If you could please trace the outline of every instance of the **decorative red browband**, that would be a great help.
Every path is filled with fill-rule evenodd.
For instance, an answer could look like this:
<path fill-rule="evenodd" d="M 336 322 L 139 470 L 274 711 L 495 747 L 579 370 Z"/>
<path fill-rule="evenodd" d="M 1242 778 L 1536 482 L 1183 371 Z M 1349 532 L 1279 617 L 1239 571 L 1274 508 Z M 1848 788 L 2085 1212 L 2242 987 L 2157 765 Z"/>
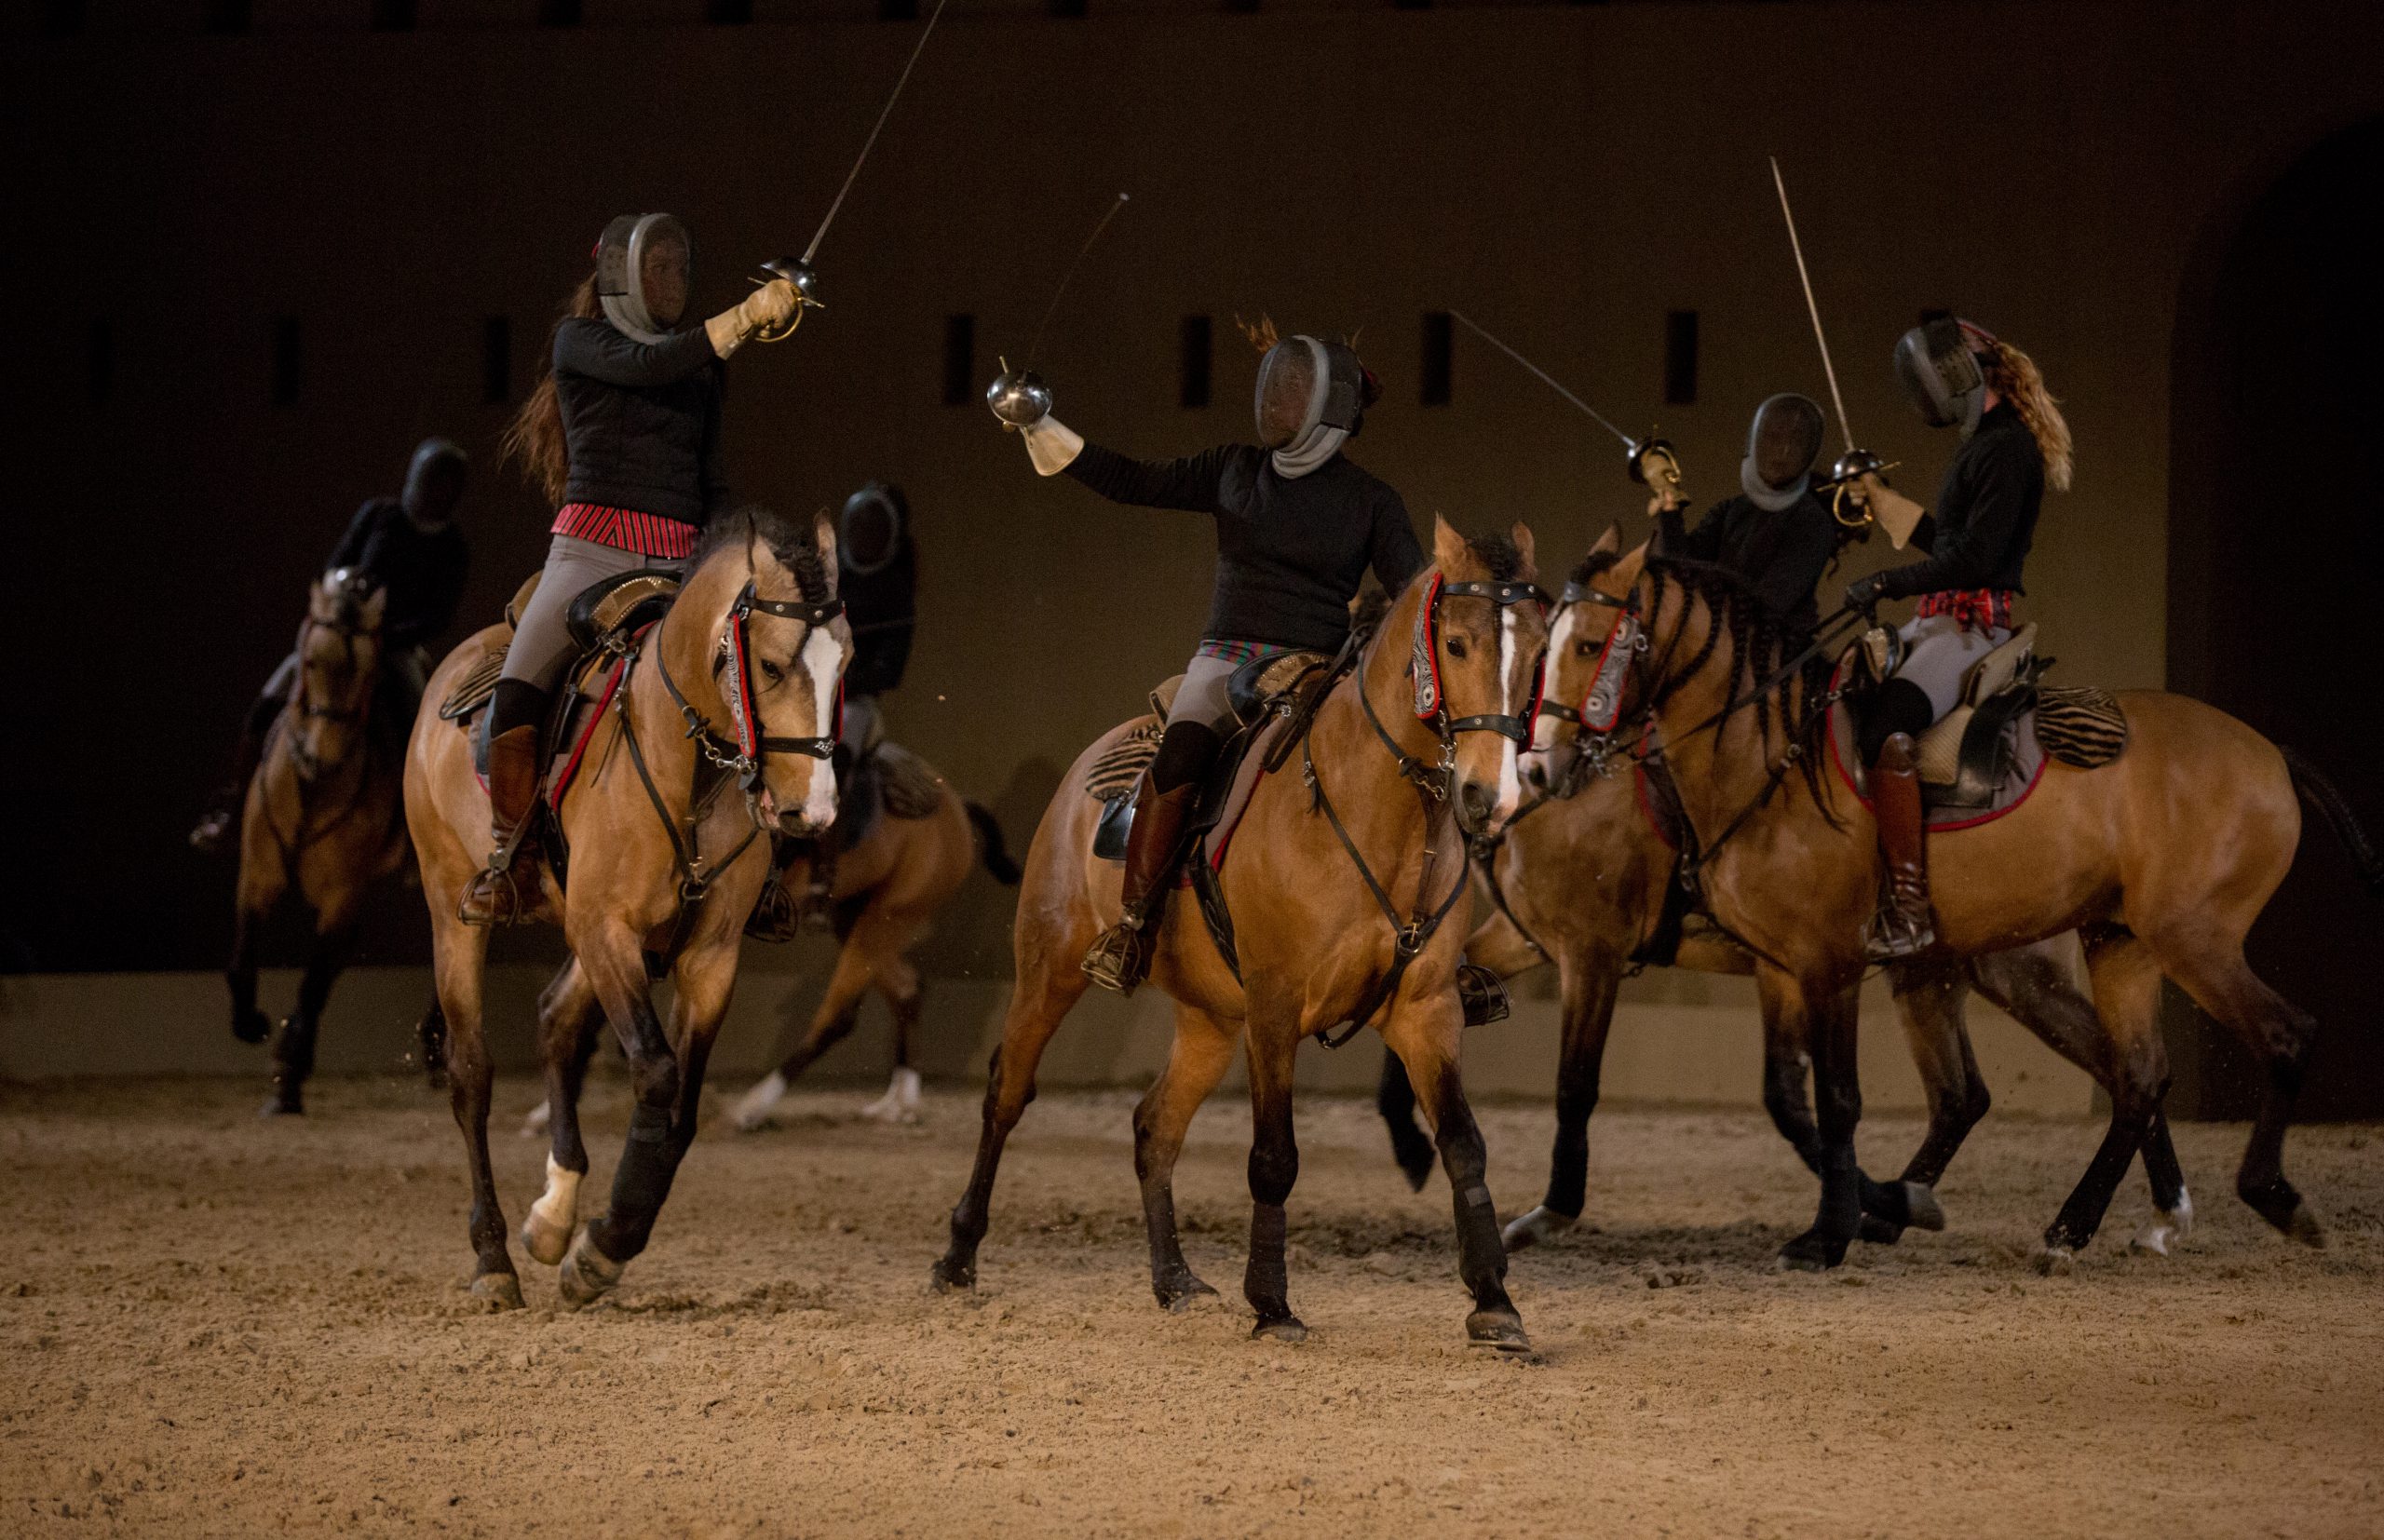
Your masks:
<path fill-rule="evenodd" d="M 1998 628 L 2009 630 L 2012 627 L 2012 604 L 2015 594 L 2010 590 L 1965 589 L 1935 591 L 1920 597 L 1916 607 L 1917 616 L 1924 618 L 1949 615 L 1964 627 L 1984 631 Z"/>
<path fill-rule="evenodd" d="M 570 503 L 560 507 L 549 533 L 576 538 L 647 557 L 682 560 L 693 554 L 698 532 L 694 524 L 643 512 L 584 503 Z"/>

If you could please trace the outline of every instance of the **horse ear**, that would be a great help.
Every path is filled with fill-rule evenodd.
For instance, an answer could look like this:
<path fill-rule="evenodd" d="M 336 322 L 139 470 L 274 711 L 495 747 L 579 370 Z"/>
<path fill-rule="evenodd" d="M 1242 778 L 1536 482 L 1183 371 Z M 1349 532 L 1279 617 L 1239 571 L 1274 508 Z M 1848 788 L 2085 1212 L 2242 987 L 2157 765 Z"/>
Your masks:
<path fill-rule="evenodd" d="M 824 505 L 815 511 L 814 529 L 815 546 L 825 572 L 830 593 L 835 593 L 839 575 L 838 543 L 835 522 Z"/>
<path fill-rule="evenodd" d="M 1592 547 L 1591 555 L 1618 555 L 1621 549 L 1622 536 L 1619 523 L 1611 524 Z"/>
<path fill-rule="evenodd" d="M 1467 554 L 1468 548 L 1466 539 L 1448 523 L 1444 518 L 1436 513 L 1433 547 L 1433 562 L 1445 574 L 1452 570 Z"/>
<path fill-rule="evenodd" d="M 381 626 L 385 615 L 386 604 L 386 588 L 375 588 L 360 606 L 359 616 L 362 628 L 367 630 L 377 630 Z"/>
<path fill-rule="evenodd" d="M 1519 520 L 1511 526 L 1510 535 L 1520 556 L 1519 578 L 1528 583 L 1537 581 L 1536 542 L 1533 534 L 1526 524 Z"/>

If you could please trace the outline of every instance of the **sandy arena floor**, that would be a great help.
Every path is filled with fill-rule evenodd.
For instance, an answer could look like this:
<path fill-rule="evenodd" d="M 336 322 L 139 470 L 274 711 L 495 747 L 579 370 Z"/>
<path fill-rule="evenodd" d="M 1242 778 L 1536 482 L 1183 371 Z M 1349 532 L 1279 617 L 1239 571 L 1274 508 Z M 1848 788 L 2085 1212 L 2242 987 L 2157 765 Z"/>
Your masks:
<path fill-rule="evenodd" d="M 780 1127 L 754 1137 L 708 1130 L 616 1301 L 580 1316 L 555 1311 L 552 1273 L 517 1253 L 531 1309 L 492 1317 L 470 1308 L 460 1149 L 442 1101 L 409 1084 L 325 1082 L 305 1124 L 260 1124 L 253 1084 L 147 1084 L 0 1091 L 0 1183 L 15 1237 L 0 1283 L 0 1534 L 431 1532 L 501 1536 L 1489 1534 L 2298 1536 L 2384 1533 L 2384 1141 L 2372 1127 L 2297 1130 L 2291 1169 L 2332 1226 L 2333 1249 L 2312 1253 L 2276 1238 L 2230 1196 L 2240 1128 L 2178 1129 L 2201 1227 L 2173 1259 L 2126 1253 L 2148 1201 L 2135 1176 L 2073 1277 L 2039 1278 L 2027 1253 L 2099 1135 L 2093 1126 L 1989 1118 L 1942 1189 L 1952 1229 L 1857 1255 L 1827 1278 L 1773 1275 L 1773 1249 L 1810 1217 L 1811 1186 L 1757 1115 L 1612 1111 L 1593 1128 L 1592 1232 L 1516 1260 L 1510 1280 L 1542 1361 L 1493 1361 L 1464 1347 L 1445 1185 L 1410 1196 L 1365 1105 L 1312 1100 L 1301 1108 L 1302 1180 L 1293 1200 L 1294 1299 L 1315 1334 L 1297 1349 L 1251 1344 L 1239 1298 L 1247 1110 L 1221 1097 L 1196 1126 L 1178 1184 L 1191 1260 L 1227 1299 L 1178 1317 L 1150 1302 L 1123 1095 L 1046 1097 L 1014 1140 L 974 1299 L 932 1298 L 924 1285 L 976 1135 L 974 1095 L 934 1096 L 922 1128 L 856 1122 L 860 1093 L 792 1097 Z M 1551 1114 L 1524 1105 L 1483 1110 L 1503 1213 L 1536 1199 Z M 535 1087 L 506 1083 L 497 1161 L 510 1221 L 535 1195 L 543 1147 L 511 1131 Z M 591 1090 L 596 1204 L 626 1120 L 623 1090 Z M 1869 1164 L 1892 1169 L 1917 1135 L 1909 1120 L 1865 1124 Z"/>

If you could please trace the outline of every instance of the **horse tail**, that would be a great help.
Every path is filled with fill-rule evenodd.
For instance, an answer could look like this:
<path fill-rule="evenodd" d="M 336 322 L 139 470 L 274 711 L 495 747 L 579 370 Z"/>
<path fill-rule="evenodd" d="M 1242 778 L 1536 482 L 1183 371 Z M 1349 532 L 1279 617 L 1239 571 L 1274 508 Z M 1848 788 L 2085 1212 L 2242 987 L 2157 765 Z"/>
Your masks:
<path fill-rule="evenodd" d="M 963 807 L 978 836 L 981 858 L 987 871 L 997 882 L 1007 886 L 1016 886 L 1022 881 L 1023 873 L 1007 850 L 1001 827 L 990 810 L 975 801 L 964 801 Z"/>
<path fill-rule="evenodd" d="M 2349 803 L 2336 785 L 2311 762 L 2293 748 L 2279 745 L 2296 792 L 2306 804 L 2322 816 L 2342 846 L 2361 881 L 2373 891 L 2384 893 L 2384 863 Z"/>

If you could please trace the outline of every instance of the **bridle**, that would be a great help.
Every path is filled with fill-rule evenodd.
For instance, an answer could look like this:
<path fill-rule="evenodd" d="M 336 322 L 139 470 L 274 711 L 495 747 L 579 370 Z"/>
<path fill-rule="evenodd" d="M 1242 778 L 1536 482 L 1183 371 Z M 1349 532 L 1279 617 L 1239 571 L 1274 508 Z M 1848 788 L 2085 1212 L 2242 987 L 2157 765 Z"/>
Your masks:
<path fill-rule="evenodd" d="M 1551 632 L 1566 611 L 1584 602 L 1599 604 L 1618 612 L 1600 648 L 1599 658 L 1578 706 L 1543 697 L 1536 714 L 1573 724 L 1576 757 L 1563 782 L 1517 811 L 1517 819 L 1549 799 L 1566 799 L 1578 793 L 1590 778 L 1612 775 L 1618 755 L 1627 755 L 1636 744 L 1617 746 L 1611 737 L 1619 720 L 1625 685 L 1635 672 L 1646 686 L 1649 642 L 1641 615 L 1636 584 L 1627 596 L 1619 596 L 1577 580 L 1566 583 L 1549 616 Z"/>
<path fill-rule="evenodd" d="M 796 753 L 821 760 L 830 759 L 841 737 L 844 699 L 842 679 L 838 681 L 830 733 L 821 736 L 768 736 L 752 696 L 749 620 L 756 610 L 774 617 L 799 621 L 806 626 L 805 642 L 796 648 L 799 656 L 810 635 L 846 612 L 841 596 L 822 601 L 763 599 L 750 577 L 729 608 L 729 623 L 713 668 L 722 677 L 722 692 L 732 719 L 733 736 L 723 736 L 687 699 L 672 679 L 660 652 L 655 654 L 658 674 L 687 726 L 687 736 L 716 768 L 736 774 L 741 790 L 753 801 L 765 758 L 776 753 Z"/>
<path fill-rule="evenodd" d="M 321 722 L 352 724 L 360 737 L 369 721 L 374 690 L 362 681 L 357 645 L 359 638 L 378 638 L 380 628 L 358 626 L 345 616 L 350 606 L 343 601 L 338 617 L 323 621 L 309 615 L 302 623 L 296 645 L 299 666 L 288 707 L 300 722 Z M 308 699 L 306 655 L 310 635 L 317 630 L 327 630 L 340 637 L 348 672 L 367 684 L 353 706 L 323 705 Z M 301 781 L 311 784 L 329 767 L 305 746 L 299 733 L 290 734 L 289 751 Z"/>

